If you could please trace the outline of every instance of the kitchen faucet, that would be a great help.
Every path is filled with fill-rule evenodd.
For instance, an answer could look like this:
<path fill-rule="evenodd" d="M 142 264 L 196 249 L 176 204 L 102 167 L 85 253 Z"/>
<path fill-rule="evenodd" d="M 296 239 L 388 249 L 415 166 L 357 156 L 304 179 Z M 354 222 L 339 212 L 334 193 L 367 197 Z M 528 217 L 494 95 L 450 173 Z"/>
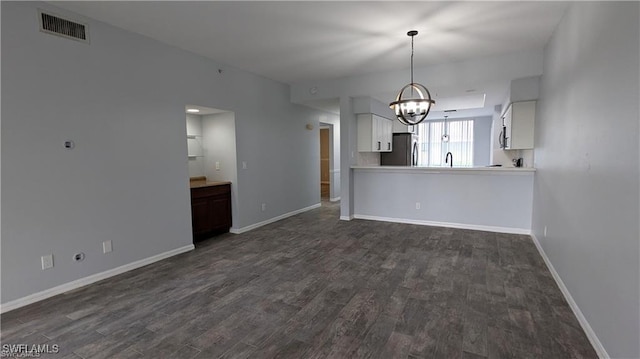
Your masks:
<path fill-rule="evenodd" d="M 450 167 L 453 167 L 453 154 L 450 152 L 449 152 L 446 154 L 445 163 L 449 163 L 450 164 Z M 450 158 L 450 162 L 449 162 L 449 158 Z"/>

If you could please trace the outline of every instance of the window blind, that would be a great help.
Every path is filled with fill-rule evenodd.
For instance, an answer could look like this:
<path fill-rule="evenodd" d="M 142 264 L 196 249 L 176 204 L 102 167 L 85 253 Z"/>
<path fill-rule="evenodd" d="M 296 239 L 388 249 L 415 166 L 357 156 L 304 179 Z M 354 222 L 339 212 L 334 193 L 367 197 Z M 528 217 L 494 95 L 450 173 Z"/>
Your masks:
<path fill-rule="evenodd" d="M 469 167 L 473 166 L 473 139 L 474 135 L 473 131 L 474 119 L 467 120 L 448 120 L 446 126 L 446 132 L 449 136 L 449 142 L 442 142 L 442 136 L 445 132 L 445 125 L 444 121 L 426 121 L 418 125 L 418 165 L 430 167 L 446 166 L 445 159 L 447 152 L 453 153 L 453 165 L 459 167 Z"/>

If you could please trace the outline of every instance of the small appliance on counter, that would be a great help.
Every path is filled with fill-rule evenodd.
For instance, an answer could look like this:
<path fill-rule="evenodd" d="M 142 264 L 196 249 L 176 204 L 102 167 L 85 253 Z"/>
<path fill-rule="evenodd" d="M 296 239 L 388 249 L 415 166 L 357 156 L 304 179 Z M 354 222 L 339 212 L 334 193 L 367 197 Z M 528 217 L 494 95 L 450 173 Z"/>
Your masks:
<path fill-rule="evenodd" d="M 514 164 L 514 167 L 523 167 L 523 158 L 517 158 L 512 160 Z"/>
<path fill-rule="evenodd" d="M 394 133 L 392 139 L 393 143 L 392 148 L 392 152 L 384 152 L 380 154 L 380 164 L 383 166 L 417 166 L 418 162 L 418 151 L 417 136 L 412 133 Z"/>

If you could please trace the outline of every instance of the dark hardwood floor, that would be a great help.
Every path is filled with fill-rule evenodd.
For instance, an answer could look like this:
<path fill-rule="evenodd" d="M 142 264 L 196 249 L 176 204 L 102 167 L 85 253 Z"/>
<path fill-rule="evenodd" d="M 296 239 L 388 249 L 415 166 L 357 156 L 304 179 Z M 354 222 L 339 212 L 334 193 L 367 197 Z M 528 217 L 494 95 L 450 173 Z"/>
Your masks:
<path fill-rule="evenodd" d="M 72 358 L 272 358 L 553 358 L 593 358 L 597 356 L 529 237 L 476 231 L 356 220 L 338 221 L 338 205 L 325 203 L 322 208 L 301 214 L 240 235 L 227 234 L 199 243 L 195 250 L 2 315 L 2 344 L 58 344 L 60 353 L 41 357 Z"/>

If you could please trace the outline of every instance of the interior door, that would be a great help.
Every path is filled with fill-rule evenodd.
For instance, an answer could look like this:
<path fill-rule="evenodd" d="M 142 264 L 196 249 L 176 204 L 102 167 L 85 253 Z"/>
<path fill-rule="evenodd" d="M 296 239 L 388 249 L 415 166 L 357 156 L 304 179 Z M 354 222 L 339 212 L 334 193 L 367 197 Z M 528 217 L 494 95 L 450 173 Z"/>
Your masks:
<path fill-rule="evenodd" d="M 320 169 L 321 197 L 324 198 L 330 198 L 330 156 L 329 145 L 330 141 L 329 134 L 329 129 L 320 129 Z"/>

